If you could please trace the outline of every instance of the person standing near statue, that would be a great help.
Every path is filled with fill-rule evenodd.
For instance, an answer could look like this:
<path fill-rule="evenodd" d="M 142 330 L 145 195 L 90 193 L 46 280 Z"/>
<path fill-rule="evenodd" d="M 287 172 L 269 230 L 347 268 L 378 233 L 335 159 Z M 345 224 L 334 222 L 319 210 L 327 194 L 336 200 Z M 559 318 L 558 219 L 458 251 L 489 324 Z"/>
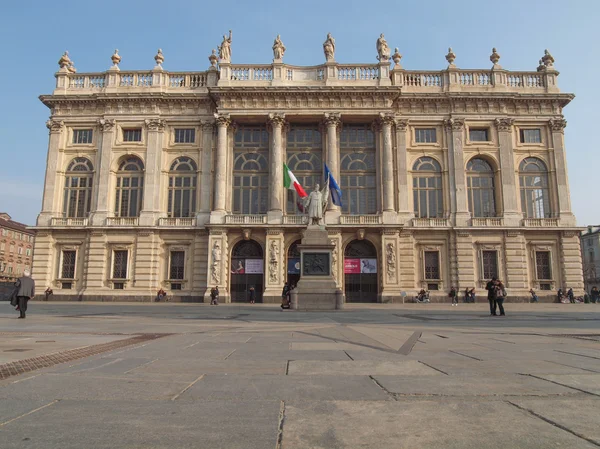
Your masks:
<path fill-rule="evenodd" d="M 35 294 L 35 281 L 30 277 L 31 273 L 29 269 L 26 269 L 23 274 L 23 276 L 18 279 L 15 284 L 15 288 L 18 289 L 16 294 L 17 298 L 20 315 L 18 318 L 22 319 L 26 319 L 26 314 L 28 303 L 30 299 L 34 298 Z"/>

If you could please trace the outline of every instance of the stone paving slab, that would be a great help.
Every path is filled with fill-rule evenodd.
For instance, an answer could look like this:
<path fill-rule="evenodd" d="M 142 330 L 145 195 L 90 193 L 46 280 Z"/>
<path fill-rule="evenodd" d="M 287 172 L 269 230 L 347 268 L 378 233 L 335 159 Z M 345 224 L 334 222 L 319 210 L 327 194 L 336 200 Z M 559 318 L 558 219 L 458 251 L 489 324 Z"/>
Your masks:
<path fill-rule="evenodd" d="M 1 427 L 2 449 L 105 449 L 123 448 L 148 449 L 194 449 L 198 448 L 225 449 L 257 449 L 274 448 L 277 441 L 280 401 L 191 402 L 173 401 L 161 402 L 117 401 L 97 401 L 93 402 L 65 400 Z"/>
<path fill-rule="evenodd" d="M 156 374 L 167 375 L 174 372 L 181 374 L 194 374 L 198 376 L 202 374 L 212 374 L 216 373 L 233 374 L 259 375 L 274 374 L 284 375 L 287 367 L 287 361 L 252 360 L 234 361 L 229 359 L 224 361 L 208 360 L 181 360 L 177 362 L 170 360 L 160 360 L 149 365 L 133 371 L 132 374 L 137 374 L 141 372 L 151 375 Z"/>
<path fill-rule="evenodd" d="M 12 420 L 48 404 L 49 401 L 41 399 L 25 399 L 21 398 L 15 399 L 0 398 L 0 439 L 2 439 L 2 427 L 7 423 Z"/>
<path fill-rule="evenodd" d="M 303 376 L 312 375 L 347 376 L 391 375 L 432 376 L 437 376 L 442 374 L 414 360 L 398 361 L 370 361 L 366 360 L 362 361 L 357 360 L 355 361 L 343 361 L 339 362 L 331 361 L 290 361 L 288 371 L 289 375 Z"/>
<path fill-rule="evenodd" d="M 528 360 L 514 360 L 510 361 L 502 360 L 476 361 L 468 358 L 452 359 L 431 356 L 427 357 L 419 357 L 420 360 L 437 368 L 451 375 L 478 375 L 489 373 L 524 374 L 569 374 L 578 373 L 585 374 L 584 370 L 535 359 Z"/>
<path fill-rule="evenodd" d="M 505 449 L 509 448 L 544 449 L 560 447 L 584 449 L 598 448 L 597 446 L 549 424 L 509 404 L 498 401 L 477 402 L 469 401 L 457 401 L 445 402 L 442 407 L 438 401 L 385 401 L 373 402 L 363 401 L 315 402 L 303 404 L 286 404 L 282 447 L 286 449 L 325 449 L 366 448 L 375 447 L 379 449 Z"/>
<path fill-rule="evenodd" d="M 561 375 L 539 374 L 538 377 L 570 387 L 576 388 L 580 390 L 600 396 L 600 374 L 593 374 L 571 374 Z"/>
<path fill-rule="evenodd" d="M 349 357 L 341 350 L 314 350 L 310 351 L 298 350 L 288 350 L 286 347 L 279 350 L 266 351 L 259 348 L 256 350 L 249 350 L 246 346 L 231 354 L 228 360 L 236 361 L 257 360 L 271 361 L 276 360 L 311 360 L 334 361 L 340 361 L 349 360 Z"/>

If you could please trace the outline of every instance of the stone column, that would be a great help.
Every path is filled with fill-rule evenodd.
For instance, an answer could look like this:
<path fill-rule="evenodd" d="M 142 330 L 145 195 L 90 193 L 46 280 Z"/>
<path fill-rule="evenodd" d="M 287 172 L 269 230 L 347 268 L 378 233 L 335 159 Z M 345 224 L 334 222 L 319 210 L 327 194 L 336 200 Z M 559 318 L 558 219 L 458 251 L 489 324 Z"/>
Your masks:
<path fill-rule="evenodd" d="M 160 119 L 147 119 L 145 122 L 147 129 L 147 148 L 144 179 L 143 204 L 139 221 L 140 225 L 149 226 L 156 226 L 158 219 L 161 215 L 160 199 L 161 187 L 163 141 L 165 121 Z"/>
<path fill-rule="evenodd" d="M 59 212 L 58 199 L 62 197 L 62 192 L 57 183 L 57 176 L 59 169 L 59 148 L 64 128 L 65 129 L 63 121 L 51 119 L 46 122 L 46 125 L 49 130 L 49 142 L 42 206 L 42 210 L 38 217 L 37 222 L 37 226 L 49 226 L 53 216 L 58 216 Z"/>
<path fill-rule="evenodd" d="M 231 124 L 231 120 L 229 114 L 215 114 L 216 122 L 218 131 L 217 138 L 217 149 L 215 169 L 214 192 L 214 199 L 213 210 L 211 213 L 211 223 L 221 223 L 226 215 L 226 192 L 227 188 L 226 184 L 227 176 L 227 160 L 228 138 L 228 128 Z"/>
<path fill-rule="evenodd" d="M 397 218 L 395 209 L 394 186 L 396 184 L 394 178 L 393 159 L 392 125 L 396 124 L 393 114 L 381 114 L 380 120 L 382 128 L 382 156 L 381 161 L 382 165 L 382 185 L 383 207 L 383 217 L 384 223 L 395 223 Z"/>
<path fill-rule="evenodd" d="M 552 138 L 551 144 L 554 150 L 554 163 L 556 175 L 556 182 L 558 198 L 558 205 L 553 205 L 552 210 L 560 219 L 561 226 L 576 226 L 576 220 L 571 210 L 570 195 L 567 170 L 567 164 L 564 140 L 564 129 L 567 123 L 563 118 L 549 120 L 549 122 Z"/>
<path fill-rule="evenodd" d="M 399 235 L 398 246 L 398 265 L 397 265 L 400 288 L 408 292 L 412 292 L 417 288 L 418 264 L 419 258 L 415 246 L 415 239 L 411 230 L 402 230 Z"/>
<path fill-rule="evenodd" d="M 449 163 L 450 185 L 450 197 L 451 205 L 450 209 L 453 221 L 455 226 L 467 226 L 470 216 L 468 209 L 464 164 L 464 155 L 463 151 L 464 137 L 464 119 L 453 118 L 444 121 L 448 138 Z"/>
<path fill-rule="evenodd" d="M 202 141 L 201 158 L 200 191 L 200 198 L 199 207 L 197 215 L 197 225 L 205 224 L 209 221 L 211 206 L 211 193 L 213 190 L 211 181 L 213 152 L 213 137 L 215 125 L 213 121 L 202 121 Z"/>
<path fill-rule="evenodd" d="M 326 113 L 325 116 L 324 121 L 327 131 L 327 144 L 326 163 L 336 181 L 341 184 L 339 164 L 340 156 L 337 132 L 338 128 L 341 124 L 341 117 L 339 113 Z M 329 201 L 327 208 L 328 213 L 325 221 L 329 224 L 337 223 L 338 219 L 341 214 L 340 208 Z"/>
<path fill-rule="evenodd" d="M 97 168 L 96 166 L 97 176 L 95 198 L 92 207 L 92 212 L 90 218 L 91 224 L 95 226 L 104 226 L 109 213 L 109 201 L 111 190 L 110 180 L 112 156 L 112 147 L 114 139 L 115 120 L 109 119 L 99 119 L 98 126 L 102 133 L 98 143 L 99 153 L 97 159 Z"/>
<path fill-rule="evenodd" d="M 285 115 L 270 113 L 268 123 L 271 129 L 271 137 L 269 157 L 269 198 L 268 223 L 275 224 L 281 223 L 283 212 L 283 153 L 282 130 L 285 123 Z"/>
<path fill-rule="evenodd" d="M 409 187 L 407 147 L 407 132 L 409 128 L 409 121 L 405 119 L 396 120 L 397 165 L 397 178 L 396 191 L 398 199 L 398 218 L 400 224 L 410 224 L 410 220 L 414 217 L 414 212 L 410 210 L 409 191 Z"/>
<path fill-rule="evenodd" d="M 519 211 L 518 200 L 518 196 L 519 192 L 516 186 L 512 130 L 513 126 L 513 119 L 507 118 L 500 118 L 495 120 L 496 127 L 498 131 L 499 139 L 500 170 L 501 176 L 499 185 L 495 186 L 497 193 L 501 188 L 502 207 L 504 222 L 505 226 L 520 226 L 520 221 L 523 214 Z M 497 194 L 496 201 L 497 213 L 500 207 L 500 199 Z"/>
<path fill-rule="evenodd" d="M 560 238 L 560 250 L 559 261 L 562 273 L 562 285 L 572 288 L 577 296 L 584 294 L 584 287 L 582 263 L 581 245 L 579 237 L 579 232 L 575 231 L 562 231 Z"/>
<path fill-rule="evenodd" d="M 268 229 L 266 232 L 265 255 L 266 253 L 264 270 L 265 288 L 263 295 L 263 302 L 268 303 L 279 303 L 281 300 L 281 294 L 285 280 L 285 272 L 284 268 L 285 254 L 284 235 L 282 229 Z"/>

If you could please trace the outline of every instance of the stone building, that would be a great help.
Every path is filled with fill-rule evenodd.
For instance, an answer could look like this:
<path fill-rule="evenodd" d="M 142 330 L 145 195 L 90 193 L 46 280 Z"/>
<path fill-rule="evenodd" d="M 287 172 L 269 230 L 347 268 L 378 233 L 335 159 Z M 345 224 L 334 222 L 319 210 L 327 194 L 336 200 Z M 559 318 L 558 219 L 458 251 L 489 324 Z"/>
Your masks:
<path fill-rule="evenodd" d="M 581 246 L 583 265 L 583 273 L 585 290 L 589 293 L 594 286 L 600 288 L 600 226 L 588 226 L 586 230 L 581 233 Z"/>
<path fill-rule="evenodd" d="M 10 215 L 6 213 L 0 212 L 0 282 L 5 281 L 13 281 L 22 275 L 25 269 L 30 269 L 32 265 L 34 241 L 34 232 L 27 227 L 27 225 L 12 220 Z"/>
<path fill-rule="evenodd" d="M 326 62 L 316 66 L 293 66 L 283 63 L 284 45 L 278 37 L 273 46 L 275 58 L 271 64 L 235 64 L 231 62 L 231 33 L 209 57 L 210 67 L 201 72 L 170 72 L 163 68 L 164 56 L 159 49 L 153 70 L 125 71 L 118 68 L 122 57 L 115 51 L 112 68 L 100 73 L 77 73 L 67 53 L 60 58 L 54 93 L 39 97 L 50 110 L 48 159 L 42 211 L 38 217 L 34 276 L 39 284 L 53 287 L 56 300 L 81 297 L 91 300 L 152 300 L 161 287 L 179 301 L 206 301 L 211 286 L 219 285 L 222 301 L 244 301 L 252 285 L 261 301 L 278 302 L 284 281 L 298 281 L 298 244 L 307 222 L 295 192 L 284 188 L 284 162 L 308 191 L 321 182 L 325 162 L 342 189 L 343 207 L 329 204 L 325 219 L 334 251 L 331 269 L 347 301 L 377 302 L 401 301 L 425 287 L 439 300 L 446 300 L 450 287 L 475 287 L 481 296 L 487 280 L 496 275 L 505 281 L 511 298 L 524 298 L 531 287 L 550 299 L 559 286 L 571 286 L 579 293 L 583 288 L 579 232 L 571 208 L 565 153 L 563 109 L 574 97 L 559 91 L 553 57 L 546 51 L 536 71 L 510 72 L 499 65 L 500 55 L 493 49 L 490 68 L 466 71 L 455 66 L 455 53 L 449 49 L 446 69 L 439 71 L 404 70 L 398 50 L 392 55 L 383 35 L 377 40 L 378 63 L 345 64 L 335 61 L 335 40 L 329 35 L 323 46 Z"/>

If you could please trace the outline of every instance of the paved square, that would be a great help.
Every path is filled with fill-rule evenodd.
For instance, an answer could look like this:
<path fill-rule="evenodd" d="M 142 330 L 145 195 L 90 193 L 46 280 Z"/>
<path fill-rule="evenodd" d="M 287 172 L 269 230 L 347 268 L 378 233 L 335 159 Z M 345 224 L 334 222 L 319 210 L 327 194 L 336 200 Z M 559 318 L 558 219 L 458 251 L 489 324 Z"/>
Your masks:
<path fill-rule="evenodd" d="M 47 303 L 32 302 L 27 320 L 17 320 L 7 303 L 0 303 L 0 371 L 5 378 L 0 381 L 0 448 L 273 448 L 277 449 L 332 448 L 592 448 L 600 446 L 598 415 L 600 404 L 600 305 L 508 304 L 506 318 L 486 316 L 486 304 L 462 305 L 349 305 L 345 311 L 319 313 L 282 311 L 272 306 L 181 304 Z"/>

